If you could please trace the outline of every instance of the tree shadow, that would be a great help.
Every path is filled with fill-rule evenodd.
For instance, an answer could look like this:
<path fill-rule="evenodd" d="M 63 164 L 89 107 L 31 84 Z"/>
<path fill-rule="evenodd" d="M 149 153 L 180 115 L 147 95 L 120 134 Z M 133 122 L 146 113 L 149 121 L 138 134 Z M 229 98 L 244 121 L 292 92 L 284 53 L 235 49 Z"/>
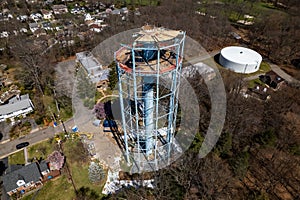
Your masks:
<path fill-rule="evenodd" d="M 2 176 L 7 168 L 8 168 L 8 158 L 3 158 L 5 159 L 0 160 L 0 176 Z"/>

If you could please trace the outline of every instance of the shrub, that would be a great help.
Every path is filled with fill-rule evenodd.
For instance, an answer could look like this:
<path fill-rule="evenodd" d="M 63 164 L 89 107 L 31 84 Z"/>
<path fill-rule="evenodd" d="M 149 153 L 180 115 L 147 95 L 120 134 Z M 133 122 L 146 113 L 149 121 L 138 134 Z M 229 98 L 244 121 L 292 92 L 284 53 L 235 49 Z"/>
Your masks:
<path fill-rule="evenodd" d="M 89 178 L 92 183 L 99 183 L 102 179 L 104 177 L 105 173 L 103 169 L 99 164 L 100 163 L 95 162 L 91 162 L 88 170 L 89 174 Z"/>
<path fill-rule="evenodd" d="M 249 158 L 250 156 L 248 152 L 241 152 L 234 157 L 230 159 L 229 163 L 234 173 L 237 177 L 242 178 L 245 176 L 249 166 Z"/>

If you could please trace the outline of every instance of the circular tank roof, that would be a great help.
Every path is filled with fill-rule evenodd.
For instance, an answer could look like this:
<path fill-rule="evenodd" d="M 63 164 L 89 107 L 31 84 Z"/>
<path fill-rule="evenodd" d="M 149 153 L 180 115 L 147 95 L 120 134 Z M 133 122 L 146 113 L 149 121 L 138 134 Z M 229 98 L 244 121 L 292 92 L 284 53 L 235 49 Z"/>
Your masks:
<path fill-rule="evenodd" d="M 170 30 L 165 28 L 159 27 L 159 28 L 154 26 L 148 25 L 146 25 L 141 28 L 141 29 L 137 34 L 138 38 L 134 41 L 139 42 L 156 42 L 154 43 L 166 41 L 174 39 L 183 34 L 183 32 L 182 31 L 174 30 Z"/>
<path fill-rule="evenodd" d="M 228 46 L 230 47 L 226 47 L 221 50 L 221 55 L 228 60 L 233 62 L 243 64 L 247 64 L 256 63 L 262 60 L 262 56 L 258 53 L 255 51 L 244 47 L 234 46 Z"/>

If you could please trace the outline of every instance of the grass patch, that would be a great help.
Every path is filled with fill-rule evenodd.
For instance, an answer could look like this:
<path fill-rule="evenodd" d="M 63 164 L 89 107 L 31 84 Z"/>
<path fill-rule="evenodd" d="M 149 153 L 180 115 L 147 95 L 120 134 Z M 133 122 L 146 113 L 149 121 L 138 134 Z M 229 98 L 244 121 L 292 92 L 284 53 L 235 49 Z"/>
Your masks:
<path fill-rule="evenodd" d="M 26 193 L 24 197 L 22 197 L 22 200 L 32 200 L 32 199 L 34 195 L 32 192 L 32 194 L 28 194 L 28 196 Z"/>
<path fill-rule="evenodd" d="M 259 68 L 258 72 L 263 73 L 265 73 L 271 71 L 271 69 L 270 65 L 266 62 L 261 62 L 260 68 Z"/>
<path fill-rule="evenodd" d="M 82 158 L 85 154 L 87 159 L 88 157 L 84 151 L 82 143 L 78 138 L 73 140 L 68 140 L 63 144 L 64 149 L 64 153 L 66 157 L 66 161 L 68 165 L 77 190 L 79 191 L 83 188 L 87 189 L 94 192 L 101 199 L 102 195 L 101 192 L 106 180 L 105 176 L 99 184 L 94 184 L 90 182 L 88 173 L 89 163 L 89 159 L 84 160 Z M 70 200 L 75 199 L 76 195 L 73 187 L 71 181 L 69 181 L 65 170 L 63 170 L 61 176 L 53 180 L 47 182 L 35 196 L 35 200 L 45 200 L 43 199 L 52 200 Z M 50 153 L 54 150 L 54 144 L 49 141 L 45 141 L 33 146 L 29 149 L 29 153 L 30 157 L 39 157 L 44 158 Z M 25 199 L 29 199 L 35 195 L 30 195 L 23 198 Z"/>
<path fill-rule="evenodd" d="M 126 0 L 126 3 L 130 5 L 139 6 L 150 6 L 150 5 L 154 6 L 158 6 L 160 3 L 160 1 L 158 0 Z"/>
<path fill-rule="evenodd" d="M 264 74 L 270 71 L 271 71 L 271 69 L 270 65 L 266 62 L 261 62 L 261 64 L 259 70 L 256 72 L 248 74 L 242 74 L 246 77 L 248 77 L 260 74 Z"/>
<path fill-rule="evenodd" d="M 60 116 L 60 120 L 61 118 L 64 122 L 65 121 L 73 116 L 71 103 L 72 105 L 71 99 L 66 97 L 67 96 L 61 97 L 60 98 L 56 100 L 60 106 L 59 107 L 59 111 L 58 111 L 55 100 L 54 99 L 52 96 L 46 96 L 46 94 L 43 98 L 43 103 L 47 111 L 47 117 L 51 119 L 53 118 L 53 114 L 57 115 L 55 116 Z"/>
<path fill-rule="evenodd" d="M 24 150 L 23 149 L 9 156 L 8 159 L 9 165 L 25 164 Z"/>
<path fill-rule="evenodd" d="M 260 5 L 263 7 L 270 9 L 277 9 L 275 5 L 272 3 L 263 3 L 263 1 Z"/>
<path fill-rule="evenodd" d="M 264 83 L 258 78 L 256 79 L 250 80 L 248 83 L 248 88 L 253 88 L 257 85 L 264 85 Z"/>
<path fill-rule="evenodd" d="M 89 159 L 84 160 L 83 157 L 88 158 L 87 152 L 85 152 L 82 145 L 80 140 L 78 139 L 74 139 L 76 140 L 69 140 L 65 143 L 64 144 L 64 152 L 66 156 L 66 160 L 70 169 L 73 179 L 78 190 L 83 187 L 90 188 L 90 189 L 95 191 L 100 197 L 102 196 L 101 192 L 106 180 L 106 177 L 102 179 L 102 181 L 101 182 L 97 184 L 93 184 L 89 179 L 88 173 L 89 163 Z"/>
<path fill-rule="evenodd" d="M 70 163 L 71 172 L 73 177 L 73 179 L 77 188 L 78 189 L 82 187 L 87 187 L 95 191 L 96 191 L 99 196 L 102 196 L 101 192 L 104 185 L 106 181 L 106 177 L 103 178 L 100 183 L 94 184 L 90 182 L 88 174 L 89 163 L 86 163 L 82 165 L 75 163 Z"/>
<path fill-rule="evenodd" d="M 54 145 L 51 140 L 47 140 L 29 147 L 28 149 L 29 159 L 33 159 L 35 158 L 39 160 L 41 159 L 42 160 L 46 159 L 50 153 L 51 154 L 54 150 Z"/>
<path fill-rule="evenodd" d="M 70 200 L 75 198 L 75 193 L 71 183 L 70 183 L 65 175 L 62 175 L 56 179 L 49 181 L 48 182 L 44 184 L 43 188 L 40 190 L 35 199 L 38 200 L 46 200 L 44 199 L 51 200 Z"/>

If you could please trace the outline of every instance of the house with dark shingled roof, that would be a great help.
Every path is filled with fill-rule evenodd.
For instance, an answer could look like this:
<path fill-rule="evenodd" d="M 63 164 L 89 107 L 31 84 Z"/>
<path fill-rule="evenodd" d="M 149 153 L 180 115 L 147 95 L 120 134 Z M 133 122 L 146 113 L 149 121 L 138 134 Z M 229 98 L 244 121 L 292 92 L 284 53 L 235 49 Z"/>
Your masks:
<path fill-rule="evenodd" d="M 10 170 L 7 174 L 3 175 L 3 179 L 2 177 L 4 188 L 8 195 L 14 195 L 12 194 L 22 195 L 29 191 L 36 189 L 40 187 L 46 182 L 49 180 L 59 176 L 60 174 L 60 170 L 51 170 L 49 161 L 43 159 L 40 163 L 36 162 L 23 166 L 18 166 L 20 165 L 14 166 L 10 166 L 15 168 L 10 168 Z"/>
<path fill-rule="evenodd" d="M 39 169 L 38 164 L 39 163 L 34 162 L 21 168 L 4 175 L 2 179 L 3 181 L 3 185 L 7 194 L 11 196 L 12 195 L 16 193 L 23 194 L 34 189 L 38 188 L 42 186 L 42 175 Z"/>

